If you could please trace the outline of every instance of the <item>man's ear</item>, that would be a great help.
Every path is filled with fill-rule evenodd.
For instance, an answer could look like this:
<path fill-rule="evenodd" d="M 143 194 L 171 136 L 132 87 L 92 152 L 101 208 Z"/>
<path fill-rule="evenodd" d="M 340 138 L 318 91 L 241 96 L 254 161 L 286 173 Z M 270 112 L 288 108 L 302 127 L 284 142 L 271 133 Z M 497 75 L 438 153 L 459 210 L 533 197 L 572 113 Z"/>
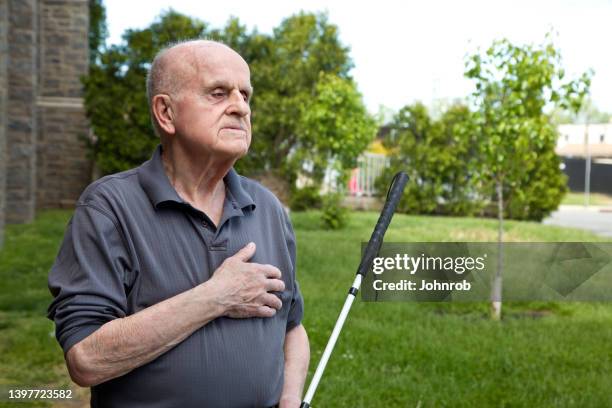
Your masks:
<path fill-rule="evenodd" d="M 172 135 L 175 133 L 174 118 L 174 114 L 171 103 L 170 96 L 165 94 L 158 94 L 153 97 L 152 102 L 152 112 L 160 128 L 167 134 Z"/>

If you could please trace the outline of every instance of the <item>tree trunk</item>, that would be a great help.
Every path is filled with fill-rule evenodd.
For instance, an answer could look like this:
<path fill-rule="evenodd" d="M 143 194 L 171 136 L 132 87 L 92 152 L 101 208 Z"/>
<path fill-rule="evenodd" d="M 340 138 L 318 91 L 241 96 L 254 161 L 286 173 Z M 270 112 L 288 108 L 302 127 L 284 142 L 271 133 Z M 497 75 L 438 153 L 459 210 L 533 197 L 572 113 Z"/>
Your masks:
<path fill-rule="evenodd" d="M 496 274 L 493 280 L 491 295 L 491 316 L 493 320 L 501 320 L 502 298 L 502 283 L 503 261 L 503 207 L 504 209 L 503 200 L 503 184 L 502 180 L 497 180 L 496 187 L 497 194 L 498 228 L 498 248 L 497 267 Z"/>

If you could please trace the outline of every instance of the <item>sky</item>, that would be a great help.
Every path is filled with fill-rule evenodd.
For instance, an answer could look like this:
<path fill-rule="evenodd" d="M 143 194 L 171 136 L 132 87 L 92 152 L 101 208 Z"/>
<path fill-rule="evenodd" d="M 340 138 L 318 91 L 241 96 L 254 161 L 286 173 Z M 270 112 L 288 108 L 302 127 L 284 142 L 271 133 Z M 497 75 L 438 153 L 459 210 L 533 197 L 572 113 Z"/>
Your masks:
<path fill-rule="evenodd" d="M 422 1 L 402 1 L 382 0 L 362 2 L 309 0 L 262 1 L 148 0 L 105 0 L 109 33 L 108 44 L 121 43 L 121 36 L 127 28 L 145 28 L 162 12 L 171 6 L 174 10 L 205 21 L 213 27 L 222 28 L 230 16 L 235 16 L 250 29 L 256 28 L 261 32 L 269 33 L 285 18 L 300 11 L 327 12 L 330 22 L 338 26 L 341 42 L 351 48 L 350 54 L 355 66 L 351 72 L 370 112 L 377 113 L 382 105 L 386 110 L 396 111 L 408 104 L 419 101 L 431 106 L 436 101 L 463 98 L 473 91 L 473 84 L 463 77 L 466 55 L 485 49 L 496 39 L 507 38 L 517 44 L 540 44 L 551 29 L 555 34 L 555 44 L 561 51 L 564 67 L 570 79 L 591 68 L 595 71 L 591 87 L 591 99 L 599 110 L 612 113 L 612 0 L 549 0 L 479 1 L 475 0 L 453 1 L 434 0 Z"/>

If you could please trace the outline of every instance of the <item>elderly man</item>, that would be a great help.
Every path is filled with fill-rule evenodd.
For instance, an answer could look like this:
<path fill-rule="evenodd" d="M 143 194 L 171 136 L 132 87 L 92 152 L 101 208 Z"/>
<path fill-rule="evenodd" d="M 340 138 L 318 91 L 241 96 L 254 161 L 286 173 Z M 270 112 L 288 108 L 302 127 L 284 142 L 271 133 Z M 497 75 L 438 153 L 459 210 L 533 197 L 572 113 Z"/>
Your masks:
<path fill-rule="evenodd" d="M 250 107 L 251 90 L 249 66 L 235 51 L 219 43 L 199 40 L 178 44 L 159 53 L 152 64 L 147 85 L 152 120 L 162 142 L 150 160 L 137 168 L 100 179 L 89 186 L 81 196 L 48 281 L 54 300 L 49 309 L 49 317 L 55 321 L 57 338 L 63 348 L 70 375 L 80 386 L 92 386 L 92 407 L 240 407 L 299 406 L 309 360 L 309 344 L 302 322 L 303 302 L 295 276 L 295 240 L 290 221 L 277 199 L 261 185 L 238 175 L 231 166 L 248 151 L 251 140 Z"/>

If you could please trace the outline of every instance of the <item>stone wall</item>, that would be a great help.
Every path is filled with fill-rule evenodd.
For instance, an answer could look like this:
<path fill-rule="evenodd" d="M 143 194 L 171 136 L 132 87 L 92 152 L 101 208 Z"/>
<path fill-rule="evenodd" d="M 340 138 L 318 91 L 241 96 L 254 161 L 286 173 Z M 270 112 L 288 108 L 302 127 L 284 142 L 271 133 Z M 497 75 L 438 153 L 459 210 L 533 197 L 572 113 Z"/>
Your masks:
<path fill-rule="evenodd" d="M 87 156 L 86 141 L 89 131 L 83 105 L 81 77 L 88 71 L 88 0 L 0 0 L 0 244 L 4 222 L 18 223 L 32 221 L 38 208 L 71 207 L 90 180 L 91 164 Z"/>
<path fill-rule="evenodd" d="M 44 0 L 40 3 L 39 18 L 39 92 L 37 102 L 38 111 L 37 172 L 37 208 L 71 207 L 90 180 L 91 165 L 87 155 L 85 140 L 88 136 L 89 130 L 83 106 L 81 77 L 88 73 L 88 0 Z"/>
<path fill-rule="evenodd" d="M 80 139 L 87 136 L 89 131 L 82 106 L 78 107 L 68 105 L 62 106 L 56 103 L 55 106 L 39 106 L 39 116 L 38 168 L 37 208 L 71 208 L 83 190 L 90 181 L 91 173 L 91 162 L 88 158 L 85 143 Z"/>
<path fill-rule="evenodd" d="M 40 61 L 39 84 L 40 88 L 39 95 L 45 97 L 82 98 L 82 85 L 79 78 L 88 72 L 88 4 L 87 0 L 41 0 L 39 14 L 39 49 Z"/>
<path fill-rule="evenodd" d="M 2 246 L 4 234 L 5 203 L 6 169 L 6 108 L 7 86 L 7 71 L 8 49 L 7 37 L 8 35 L 8 0 L 0 0 L 0 247 Z"/>
<path fill-rule="evenodd" d="M 36 133 L 37 61 L 37 12 L 38 2 L 34 0 L 9 0 L 8 50 L 8 91 L 6 141 L 7 145 L 6 178 L 6 222 L 27 222 L 32 220 L 35 214 L 36 170 Z"/>

